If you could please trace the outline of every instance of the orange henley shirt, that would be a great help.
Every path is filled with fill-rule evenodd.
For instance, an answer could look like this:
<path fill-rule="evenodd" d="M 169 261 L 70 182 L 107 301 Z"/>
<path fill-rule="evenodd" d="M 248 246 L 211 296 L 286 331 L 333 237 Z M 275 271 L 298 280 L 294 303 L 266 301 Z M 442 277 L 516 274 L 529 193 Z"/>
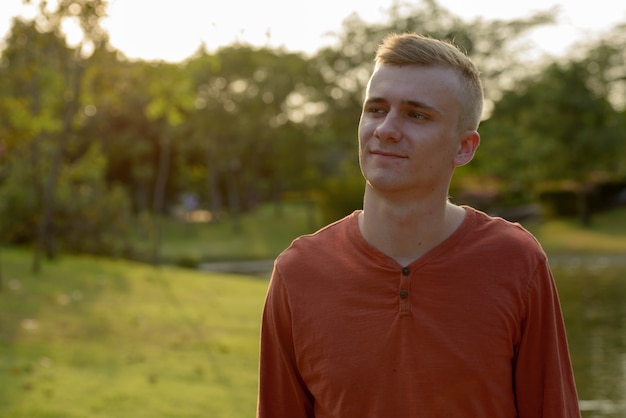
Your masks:
<path fill-rule="evenodd" d="M 257 416 L 261 418 L 368 418 L 465 417 L 571 418 L 580 416 L 565 331 L 557 291 L 544 253 L 534 238 L 520 226 L 466 207 L 466 218 L 454 234 L 424 256 L 404 267 L 368 244 L 361 235 L 358 226 L 358 211 L 314 234 L 297 239 L 277 259 L 268 290 L 261 328 L 259 391 Z"/>

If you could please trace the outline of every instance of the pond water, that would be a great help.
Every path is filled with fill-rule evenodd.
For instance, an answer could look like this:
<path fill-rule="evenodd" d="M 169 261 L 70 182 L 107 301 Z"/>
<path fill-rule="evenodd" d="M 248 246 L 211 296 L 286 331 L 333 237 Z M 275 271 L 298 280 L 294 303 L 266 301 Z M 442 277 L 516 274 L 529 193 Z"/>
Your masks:
<path fill-rule="evenodd" d="M 583 417 L 588 418 L 626 417 L 626 254 L 622 257 L 551 257 L 552 268 L 558 287 L 567 330 L 570 348 Z"/>

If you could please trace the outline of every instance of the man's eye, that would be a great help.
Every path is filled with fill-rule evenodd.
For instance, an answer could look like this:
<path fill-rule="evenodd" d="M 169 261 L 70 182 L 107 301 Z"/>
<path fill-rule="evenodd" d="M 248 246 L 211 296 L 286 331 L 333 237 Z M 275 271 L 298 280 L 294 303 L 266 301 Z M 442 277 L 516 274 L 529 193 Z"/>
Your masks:
<path fill-rule="evenodd" d="M 420 120 L 422 119 L 426 119 L 426 116 L 423 114 L 419 112 L 411 112 L 407 115 L 411 118 Z"/>
<path fill-rule="evenodd" d="M 379 107 L 368 107 L 367 110 L 368 113 L 379 114 L 384 113 L 385 111 L 383 108 Z"/>

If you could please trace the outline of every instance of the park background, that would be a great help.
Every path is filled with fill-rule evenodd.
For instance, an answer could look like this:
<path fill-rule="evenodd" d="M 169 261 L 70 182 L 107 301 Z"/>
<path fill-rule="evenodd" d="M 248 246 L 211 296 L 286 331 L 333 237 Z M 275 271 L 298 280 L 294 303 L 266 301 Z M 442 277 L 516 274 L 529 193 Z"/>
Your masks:
<path fill-rule="evenodd" d="M 0 56 L 0 417 L 243 417 L 254 415 L 259 319 L 272 259 L 298 235 L 307 233 L 360 207 L 364 187 L 356 159 L 356 131 L 363 91 L 371 69 L 375 46 L 389 31 L 413 31 L 456 41 L 483 71 L 487 104 L 481 129 L 483 141 L 475 161 L 457 171 L 450 199 L 523 224 L 536 235 L 552 259 L 566 319 L 584 417 L 617 417 L 626 414 L 626 140 L 626 19 L 591 37 L 581 39 L 563 55 L 534 56 L 526 34 L 557 21 L 557 9 L 542 10 L 512 19 L 465 18 L 433 1 L 394 3 L 376 20 L 364 20 L 356 13 L 345 18 L 328 44 L 310 53 L 237 41 L 210 50 L 205 43 L 178 61 L 132 58 L 113 46 L 103 22 L 109 5 L 103 0 L 66 0 L 48 3 L 31 1 L 31 16 L 13 19 Z M 68 26 L 81 35 L 68 40 Z"/>

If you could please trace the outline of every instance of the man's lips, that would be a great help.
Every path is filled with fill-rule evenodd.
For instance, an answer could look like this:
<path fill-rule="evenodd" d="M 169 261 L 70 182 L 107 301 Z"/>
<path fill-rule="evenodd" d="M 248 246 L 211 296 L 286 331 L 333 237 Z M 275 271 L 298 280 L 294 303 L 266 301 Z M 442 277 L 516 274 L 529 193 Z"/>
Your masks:
<path fill-rule="evenodd" d="M 370 154 L 377 156 L 393 158 L 409 158 L 405 155 L 387 151 L 379 150 L 372 150 L 371 149 Z"/>

